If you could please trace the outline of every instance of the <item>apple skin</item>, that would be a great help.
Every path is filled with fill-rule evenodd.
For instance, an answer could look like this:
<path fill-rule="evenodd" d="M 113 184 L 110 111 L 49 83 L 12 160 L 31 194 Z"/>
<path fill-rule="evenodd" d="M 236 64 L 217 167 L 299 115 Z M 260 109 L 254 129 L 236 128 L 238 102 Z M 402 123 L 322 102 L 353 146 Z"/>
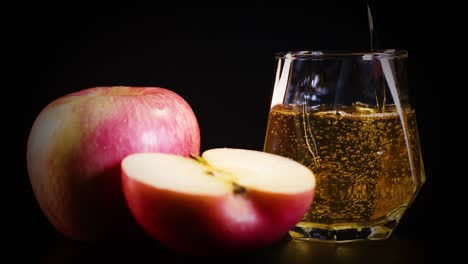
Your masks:
<path fill-rule="evenodd" d="M 189 194 L 157 188 L 128 177 L 122 169 L 123 188 L 129 206 L 133 214 L 139 223 L 150 236 L 172 250 L 188 255 L 230 255 L 242 252 L 256 250 L 272 244 L 284 238 L 291 229 L 301 220 L 313 201 L 316 188 L 296 194 L 285 194 L 271 193 L 252 189 L 243 194 L 236 194 L 231 193 L 217 196 Z"/>
<path fill-rule="evenodd" d="M 36 118 L 29 135 L 27 147 L 27 165 L 30 182 L 36 198 L 42 210 L 49 221 L 58 231 L 70 239 L 90 241 L 101 240 L 117 240 L 139 238 L 144 234 L 127 207 L 122 189 L 120 162 L 127 155 L 137 152 L 161 152 L 186 156 L 200 153 L 200 131 L 196 117 L 190 106 L 181 96 L 167 89 L 156 87 L 114 87 L 96 87 L 87 89 L 61 97 L 47 105 Z"/>

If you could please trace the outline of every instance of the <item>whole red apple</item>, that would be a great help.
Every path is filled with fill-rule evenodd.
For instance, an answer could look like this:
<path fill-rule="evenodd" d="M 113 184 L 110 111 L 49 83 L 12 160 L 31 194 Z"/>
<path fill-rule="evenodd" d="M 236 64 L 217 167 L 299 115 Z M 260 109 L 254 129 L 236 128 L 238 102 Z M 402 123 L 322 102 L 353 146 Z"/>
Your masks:
<path fill-rule="evenodd" d="M 35 120 L 29 135 L 27 150 L 27 167 L 32 188 L 39 204 L 49 221 L 65 236 L 77 240 L 107 240 L 132 238 L 143 233 L 129 211 L 124 199 L 120 174 L 120 163 L 125 156 L 137 152 L 161 152 L 186 156 L 200 153 L 200 132 L 196 117 L 188 103 L 179 95 L 167 89 L 154 87 L 115 87 L 95 87 L 66 95 L 52 102 L 44 108 Z"/>
<path fill-rule="evenodd" d="M 315 190 L 315 177 L 311 170 L 299 163 L 284 157 L 254 150 L 221 148 L 206 150 L 202 156 L 192 159 L 175 155 L 159 153 L 134 153 L 122 160 L 122 177 L 124 193 L 131 211 L 140 224 L 152 237 L 171 249 L 190 255 L 230 254 L 262 248 L 280 240 L 302 219 L 313 201 Z"/>

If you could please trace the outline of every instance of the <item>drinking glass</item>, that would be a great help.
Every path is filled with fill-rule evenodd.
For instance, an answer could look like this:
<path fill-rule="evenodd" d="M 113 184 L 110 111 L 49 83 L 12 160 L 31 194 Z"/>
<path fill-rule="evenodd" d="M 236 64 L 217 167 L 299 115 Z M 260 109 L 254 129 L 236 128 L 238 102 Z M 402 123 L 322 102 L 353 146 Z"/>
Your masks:
<path fill-rule="evenodd" d="M 425 181 L 425 176 L 419 141 L 415 110 L 410 101 L 407 79 L 407 67 L 408 53 L 401 49 L 363 52 L 339 51 L 301 51 L 276 53 L 277 66 L 263 151 L 291 158 L 309 167 L 315 175 L 317 183 L 315 197 L 309 211 L 290 233 L 292 238 L 340 242 L 369 239 L 385 239 L 390 236 Z"/>

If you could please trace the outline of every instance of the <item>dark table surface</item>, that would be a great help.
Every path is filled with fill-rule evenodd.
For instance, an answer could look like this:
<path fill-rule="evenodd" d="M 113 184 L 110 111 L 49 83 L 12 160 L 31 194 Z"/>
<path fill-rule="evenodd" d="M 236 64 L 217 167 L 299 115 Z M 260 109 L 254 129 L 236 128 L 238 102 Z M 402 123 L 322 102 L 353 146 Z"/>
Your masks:
<path fill-rule="evenodd" d="M 215 256 L 215 261 L 221 263 L 427 263 L 432 261 L 436 253 L 434 241 L 426 240 L 400 239 L 394 236 L 384 241 L 365 241 L 339 244 L 294 240 L 287 238 L 269 247 L 253 252 L 232 256 Z M 207 257 L 193 257 L 181 255 L 166 248 L 154 241 L 147 241 L 112 243 L 88 243 L 72 241 L 62 238 L 55 238 L 46 242 L 36 241 L 16 241 L 14 249 L 9 251 L 17 261 L 25 260 L 29 263 L 91 263 L 95 262 L 104 263 L 185 263 L 189 261 L 206 260 Z"/>

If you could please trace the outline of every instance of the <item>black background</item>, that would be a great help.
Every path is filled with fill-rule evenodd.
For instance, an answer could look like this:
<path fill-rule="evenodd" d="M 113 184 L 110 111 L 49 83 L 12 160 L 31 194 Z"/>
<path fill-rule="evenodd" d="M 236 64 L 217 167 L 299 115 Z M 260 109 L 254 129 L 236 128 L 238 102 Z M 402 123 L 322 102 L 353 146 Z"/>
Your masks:
<path fill-rule="evenodd" d="M 68 93 L 90 87 L 116 85 L 165 87 L 178 93 L 191 105 L 198 119 L 201 130 L 202 151 L 213 147 L 233 147 L 261 149 L 265 132 L 275 64 L 273 53 L 281 51 L 300 50 L 351 49 L 369 49 L 369 37 L 365 1 L 328 1 L 303 4 L 284 3 L 284 6 L 260 3 L 241 8 L 237 6 L 180 8 L 183 4 L 174 7 L 125 5 L 115 6 L 19 6 L 3 10 L 10 18 L 2 18 L 5 33 L 3 55 L 6 68 L 3 104 L 7 125 L 2 129 L 8 133 L 7 165 L 9 172 L 2 176 L 8 180 L 2 186 L 7 199 L 2 215 L 12 250 L 21 252 L 27 246 L 48 243 L 62 238 L 48 223 L 35 200 L 28 179 L 25 156 L 28 133 L 35 118 L 49 102 Z M 417 114 L 427 181 L 395 233 L 395 237 L 407 239 L 430 239 L 438 235 L 436 226 L 445 222 L 456 193 L 451 191 L 440 170 L 440 108 L 434 107 L 434 102 L 439 102 L 442 82 L 447 71 L 441 51 L 446 40 L 447 17 L 456 17 L 459 11 L 455 7 L 448 16 L 438 3 L 408 6 L 405 0 L 377 2 L 375 13 L 381 48 L 405 49 L 409 51 L 409 86 Z"/>

